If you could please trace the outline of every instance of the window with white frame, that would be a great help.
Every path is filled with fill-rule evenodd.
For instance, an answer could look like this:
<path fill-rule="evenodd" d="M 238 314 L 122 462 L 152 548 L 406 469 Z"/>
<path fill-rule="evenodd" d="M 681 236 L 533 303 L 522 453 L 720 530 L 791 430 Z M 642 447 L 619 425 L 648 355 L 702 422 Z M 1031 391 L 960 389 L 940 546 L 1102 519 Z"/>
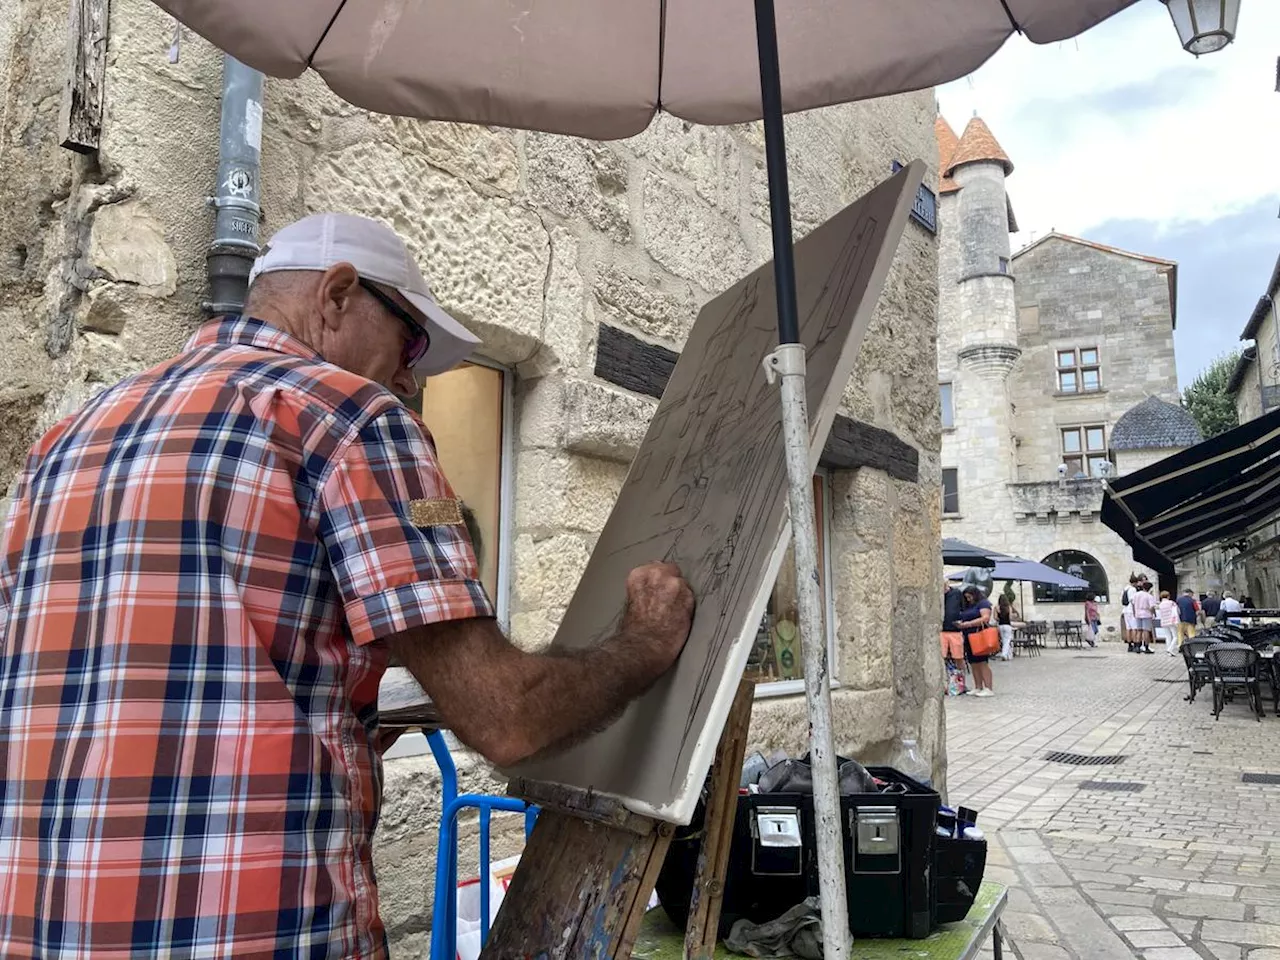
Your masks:
<path fill-rule="evenodd" d="M 941 418 L 941 425 L 943 429 L 951 429 L 955 427 L 953 384 L 949 382 L 944 382 L 939 384 Z"/>
<path fill-rule="evenodd" d="M 803 690 L 803 662 L 797 600 L 794 548 L 789 546 L 757 631 L 756 640 L 748 659 L 746 675 L 756 681 L 757 695 L 787 694 Z M 815 514 L 818 520 L 818 543 L 821 595 L 828 653 L 834 679 L 836 659 L 834 647 L 834 605 L 829 587 L 831 575 L 830 540 L 830 495 L 828 475 L 824 471 L 814 476 Z"/>
<path fill-rule="evenodd" d="M 1110 465 L 1105 442 L 1105 429 L 1103 425 L 1081 426 L 1060 429 L 1061 441 L 1062 461 L 1066 466 L 1066 476 L 1072 478 L 1105 476 Z"/>
<path fill-rule="evenodd" d="M 1101 390 L 1099 352 L 1096 347 L 1083 347 L 1079 348 L 1063 348 L 1056 351 L 1057 384 L 1059 393 L 1069 394 L 1095 392 Z"/>

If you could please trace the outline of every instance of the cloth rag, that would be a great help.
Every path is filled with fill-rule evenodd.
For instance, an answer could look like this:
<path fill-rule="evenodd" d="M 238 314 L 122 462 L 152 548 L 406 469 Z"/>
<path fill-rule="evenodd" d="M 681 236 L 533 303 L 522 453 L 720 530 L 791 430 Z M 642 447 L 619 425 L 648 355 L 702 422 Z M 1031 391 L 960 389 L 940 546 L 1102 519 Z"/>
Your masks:
<path fill-rule="evenodd" d="M 726 947 L 735 954 L 758 958 L 797 957 L 807 960 L 822 960 L 823 954 L 819 897 L 810 897 L 773 920 L 758 925 L 746 920 L 735 921 L 725 942 Z"/>

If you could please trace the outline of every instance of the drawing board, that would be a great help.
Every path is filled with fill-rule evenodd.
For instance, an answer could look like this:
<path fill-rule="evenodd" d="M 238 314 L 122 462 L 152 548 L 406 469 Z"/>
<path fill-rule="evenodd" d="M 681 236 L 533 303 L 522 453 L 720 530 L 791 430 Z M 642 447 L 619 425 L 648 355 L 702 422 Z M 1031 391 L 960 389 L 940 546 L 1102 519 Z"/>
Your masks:
<path fill-rule="evenodd" d="M 702 307 L 620 493 L 552 644 L 559 649 L 595 646 L 618 630 L 625 600 L 625 577 L 632 568 L 659 559 L 677 563 L 694 591 L 697 607 L 689 641 L 675 668 L 609 727 L 559 754 L 523 764 L 505 772 L 517 777 L 587 789 L 616 798 L 635 812 L 680 823 L 689 822 L 786 547 L 786 474 L 782 442 L 779 388 L 766 382 L 761 362 L 778 344 L 773 263 L 766 264 Z M 801 339 L 807 347 L 807 395 L 811 428 L 811 465 L 814 470 L 923 176 L 924 164 L 918 160 L 797 242 L 795 249 Z"/>

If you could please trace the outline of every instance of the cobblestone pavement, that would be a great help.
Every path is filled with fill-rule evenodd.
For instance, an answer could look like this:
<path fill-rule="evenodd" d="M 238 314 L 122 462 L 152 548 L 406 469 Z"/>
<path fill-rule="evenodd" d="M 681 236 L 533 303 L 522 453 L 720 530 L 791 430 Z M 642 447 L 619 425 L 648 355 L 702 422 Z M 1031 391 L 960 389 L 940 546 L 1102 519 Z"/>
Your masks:
<path fill-rule="evenodd" d="M 1215 722 L 1208 690 L 1190 704 L 1181 658 L 1128 655 L 1118 643 L 1102 643 L 1097 650 L 1049 650 L 1039 657 L 994 663 L 995 698 L 952 697 L 946 702 L 949 802 L 974 807 L 991 841 L 986 877 L 1011 886 L 1004 928 L 1021 960 L 1280 960 L 1280 786 L 1242 783 L 1242 772 L 1280 774 L 1280 724 L 1266 699 L 1267 716 L 1259 723 L 1238 699 Z M 1075 766 L 1043 759 L 1049 751 L 1125 757 L 1115 766 Z M 1097 784 L 1129 784 L 1128 792 L 1100 789 Z"/>

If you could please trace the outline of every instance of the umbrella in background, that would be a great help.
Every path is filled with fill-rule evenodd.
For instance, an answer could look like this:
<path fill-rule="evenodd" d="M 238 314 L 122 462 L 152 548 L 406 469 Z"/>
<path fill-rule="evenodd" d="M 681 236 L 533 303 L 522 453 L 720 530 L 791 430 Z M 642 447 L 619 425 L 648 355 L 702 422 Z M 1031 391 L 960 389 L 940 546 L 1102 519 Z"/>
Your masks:
<path fill-rule="evenodd" d="M 996 564 L 996 557 L 1001 555 L 996 551 L 990 551 L 956 538 L 944 538 L 942 542 L 942 558 L 945 565 L 962 565 L 973 567 L 993 568 Z"/>
<path fill-rule="evenodd" d="M 1037 562 L 1015 557 L 1001 557 L 996 559 L 993 568 L 981 570 L 981 575 L 989 578 L 993 581 L 1013 581 L 1037 583 L 1072 589 L 1089 589 L 1091 585 L 1088 581 Z M 968 570 L 947 575 L 949 580 L 963 580 L 970 575 Z"/>
<path fill-rule="evenodd" d="M 779 376 L 802 636 L 823 636 L 805 397 L 804 352 L 798 332 L 783 113 L 923 88 L 958 78 L 976 69 L 1015 31 L 1040 44 L 1071 38 L 1137 1 L 1119 0 L 788 0 L 779 25 L 772 0 L 755 0 L 752 19 L 743 0 L 470 0 L 409 3 L 399 0 L 155 0 L 160 6 L 237 59 L 274 76 L 293 77 L 312 67 L 344 100 L 380 112 L 613 139 L 640 132 L 660 108 L 692 122 L 718 124 L 764 119 L 780 347 L 768 360 Z M 803 647 L 822 901 L 846 903 L 826 645 L 806 643 Z M 838 909 L 823 912 L 824 953 L 830 958 L 849 955 L 847 913 Z"/>

